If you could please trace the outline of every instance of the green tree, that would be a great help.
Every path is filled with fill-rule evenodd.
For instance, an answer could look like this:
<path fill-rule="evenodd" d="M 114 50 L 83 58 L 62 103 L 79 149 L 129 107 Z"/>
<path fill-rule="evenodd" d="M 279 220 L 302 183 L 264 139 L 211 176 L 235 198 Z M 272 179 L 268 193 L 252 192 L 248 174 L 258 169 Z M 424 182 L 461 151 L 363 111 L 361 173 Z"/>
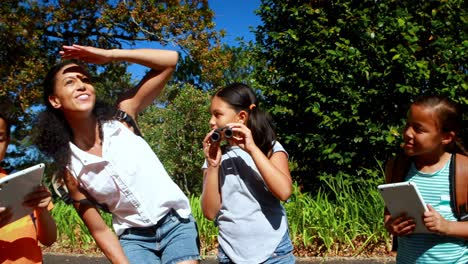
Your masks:
<path fill-rule="evenodd" d="M 202 141 L 210 129 L 208 123 L 210 117 L 209 112 L 209 108 L 210 98 L 208 93 L 196 88 L 188 83 L 182 86 L 176 85 L 168 86 L 159 104 L 149 107 L 141 117 L 139 123 L 145 139 L 155 151 L 171 177 L 182 188 L 186 194 L 200 194 L 203 180 L 201 167 L 204 161 L 204 157 L 202 149 Z"/>
<path fill-rule="evenodd" d="M 221 45 L 218 51 L 217 56 L 222 59 L 223 65 L 220 65 L 219 72 L 219 76 L 208 81 L 202 81 L 201 78 L 203 69 L 198 66 L 198 62 L 194 61 L 189 57 L 184 57 L 180 60 L 178 69 L 174 74 L 176 80 L 187 82 L 199 88 L 209 91 L 216 90 L 219 88 L 234 82 L 241 82 L 249 85 L 255 87 L 257 84 L 254 72 L 258 64 L 252 56 L 252 52 L 256 47 L 252 41 L 247 42 L 242 39 L 237 39 L 237 45 L 233 46 L 225 44 Z"/>
<path fill-rule="evenodd" d="M 299 165 L 294 173 L 305 184 L 311 186 L 318 182 L 317 176 L 349 176 L 367 178 L 369 171 L 378 171 L 378 161 L 384 161 L 396 152 L 401 138 L 400 132 L 409 103 L 418 95 L 439 93 L 449 96 L 462 104 L 466 112 L 468 104 L 467 65 L 467 12 L 463 1 L 457 0 L 439 1 L 375 1 L 371 0 L 303 1 L 263 0 L 258 13 L 264 23 L 255 30 L 258 44 L 257 60 L 266 60 L 265 66 L 259 69 L 257 76 L 278 126 L 279 133 L 292 157 Z"/>
<path fill-rule="evenodd" d="M 252 87 L 257 88 L 258 84 L 257 80 L 255 76 L 255 71 L 261 64 L 251 55 L 256 48 L 256 44 L 251 41 L 247 42 L 242 39 L 238 39 L 238 46 L 230 46 L 224 45 L 221 50 L 227 55 L 230 55 L 230 59 L 228 63 L 228 66 L 223 73 L 222 86 L 225 86 L 234 82 L 244 83 Z"/>

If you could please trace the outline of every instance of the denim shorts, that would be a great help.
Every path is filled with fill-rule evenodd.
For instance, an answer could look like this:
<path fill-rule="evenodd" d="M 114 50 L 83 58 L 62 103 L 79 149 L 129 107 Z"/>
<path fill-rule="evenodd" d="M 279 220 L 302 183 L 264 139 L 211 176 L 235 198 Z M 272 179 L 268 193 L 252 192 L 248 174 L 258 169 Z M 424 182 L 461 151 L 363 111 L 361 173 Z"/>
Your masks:
<path fill-rule="evenodd" d="M 264 264 L 295 264 L 295 258 L 292 252 L 293 250 L 293 246 L 289 236 L 289 231 L 286 231 L 285 234 L 277 247 L 267 260 L 261 263 Z M 218 253 L 217 257 L 219 263 L 224 264 L 234 264 L 234 262 L 228 257 L 220 246 L 218 246 Z"/>
<path fill-rule="evenodd" d="M 176 211 L 172 210 L 156 225 L 148 227 L 138 227 L 126 229 L 119 238 L 121 246 L 130 262 L 134 264 L 149 263 L 160 263 L 169 264 L 176 263 L 188 260 L 200 260 L 200 245 L 196 223 L 192 216 L 186 219 L 179 216 Z"/>

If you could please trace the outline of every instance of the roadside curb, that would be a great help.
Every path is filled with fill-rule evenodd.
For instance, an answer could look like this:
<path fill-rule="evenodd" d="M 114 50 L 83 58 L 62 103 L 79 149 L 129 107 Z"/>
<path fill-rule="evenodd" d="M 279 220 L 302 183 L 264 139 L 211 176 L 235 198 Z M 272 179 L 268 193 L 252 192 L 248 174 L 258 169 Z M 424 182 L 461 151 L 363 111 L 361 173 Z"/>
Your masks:
<path fill-rule="evenodd" d="M 296 263 L 301 264 L 331 263 L 338 264 L 395 264 L 395 257 L 377 257 L 379 258 L 371 257 L 367 258 L 363 257 L 324 257 L 326 258 L 318 257 L 296 257 Z M 60 263 L 75 264 L 106 264 L 110 263 L 105 257 L 96 255 L 74 254 L 69 254 L 48 252 L 44 252 L 44 264 L 56 264 Z M 207 256 L 200 262 L 203 264 L 217 264 L 216 256 Z"/>

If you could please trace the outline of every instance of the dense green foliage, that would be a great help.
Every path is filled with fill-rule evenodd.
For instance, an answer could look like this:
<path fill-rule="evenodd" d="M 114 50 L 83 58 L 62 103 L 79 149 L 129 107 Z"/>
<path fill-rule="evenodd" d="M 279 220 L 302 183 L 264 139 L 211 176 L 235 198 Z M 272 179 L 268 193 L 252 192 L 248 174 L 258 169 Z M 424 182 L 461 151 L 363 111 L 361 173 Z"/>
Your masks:
<path fill-rule="evenodd" d="M 318 189 L 315 194 L 301 193 L 296 186 L 289 203 L 285 204 L 291 236 L 296 249 L 305 249 L 315 255 L 319 255 L 331 253 L 341 255 L 357 255 L 364 251 L 372 254 L 373 248 L 387 243 L 388 234 L 383 225 L 383 202 L 373 183 L 361 182 L 359 189 L 355 189 L 348 180 L 338 177 L 331 177 L 324 180 L 325 186 Z"/>
<path fill-rule="evenodd" d="M 304 1 L 263 0 L 259 12 L 263 25 L 257 27 L 258 61 L 266 60 L 265 67 L 258 69 L 257 77 L 278 126 L 280 138 L 286 142 L 286 147 L 298 166 L 294 173 L 299 181 L 310 187 L 316 184 L 320 176 L 369 177 L 369 173 L 377 170 L 377 160 L 384 161 L 396 152 L 401 138 L 400 132 L 409 103 L 418 95 L 439 93 L 447 95 L 464 105 L 465 113 L 468 109 L 467 60 L 468 40 L 467 24 L 468 14 L 463 0 L 435 1 L 376 1 L 372 0 Z"/>
<path fill-rule="evenodd" d="M 339 178 L 329 178 L 325 186 L 315 194 L 302 193 L 296 185 L 294 191 L 289 202 L 285 204 L 287 213 L 291 237 L 299 255 L 317 256 L 355 256 L 361 254 L 367 254 L 378 253 L 388 242 L 388 235 L 383 226 L 383 203 L 378 192 L 372 184 L 363 184 L 361 189 L 357 190 L 352 189 L 346 180 Z M 60 238 L 58 247 L 74 251 L 92 251 L 96 249 L 92 237 L 83 223 L 72 207 L 58 202 L 53 211 L 53 215 L 57 222 Z M 207 220 L 202 214 L 199 196 L 193 195 L 190 199 L 193 215 L 196 220 L 202 245 L 202 255 L 212 254 L 217 245 L 217 228 L 212 221 Z M 111 222 L 110 214 L 103 214 L 105 219 L 109 226 Z M 339 198 L 331 198 L 330 194 Z"/>
<path fill-rule="evenodd" d="M 202 181 L 202 171 L 201 167 L 204 161 L 204 156 L 202 150 L 202 141 L 210 129 L 208 123 L 210 117 L 209 110 L 210 97 L 207 93 L 197 89 L 190 85 L 186 85 L 180 86 L 174 85 L 166 88 L 165 93 L 160 99 L 165 101 L 160 105 L 150 106 L 141 117 L 139 121 L 140 127 L 143 132 L 145 138 L 158 156 L 172 178 L 186 194 L 197 194 L 201 193 Z"/>

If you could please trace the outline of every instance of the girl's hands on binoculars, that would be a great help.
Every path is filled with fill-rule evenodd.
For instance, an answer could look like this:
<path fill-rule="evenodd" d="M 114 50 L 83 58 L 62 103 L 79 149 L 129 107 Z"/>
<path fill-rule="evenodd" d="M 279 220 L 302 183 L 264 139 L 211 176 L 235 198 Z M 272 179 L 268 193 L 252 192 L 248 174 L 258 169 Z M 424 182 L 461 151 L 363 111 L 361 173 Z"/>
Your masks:
<path fill-rule="evenodd" d="M 209 132 L 206 136 L 203 141 L 203 149 L 205 157 L 206 158 L 209 165 L 210 166 L 216 167 L 220 165 L 221 157 L 220 141 L 214 142 L 212 142 L 211 137 L 212 133 L 216 130 L 214 128 L 213 130 Z"/>
<path fill-rule="evenodd" d="M 233 137 L 227 140 L 232 144 L 237 145 L 244 150 L 250 153 L 256 146 L 250 129 L 248 127 L 241 123 L 230 123 L 226 125 L 226 126 L 231 128 L 233 132 Z"/>

